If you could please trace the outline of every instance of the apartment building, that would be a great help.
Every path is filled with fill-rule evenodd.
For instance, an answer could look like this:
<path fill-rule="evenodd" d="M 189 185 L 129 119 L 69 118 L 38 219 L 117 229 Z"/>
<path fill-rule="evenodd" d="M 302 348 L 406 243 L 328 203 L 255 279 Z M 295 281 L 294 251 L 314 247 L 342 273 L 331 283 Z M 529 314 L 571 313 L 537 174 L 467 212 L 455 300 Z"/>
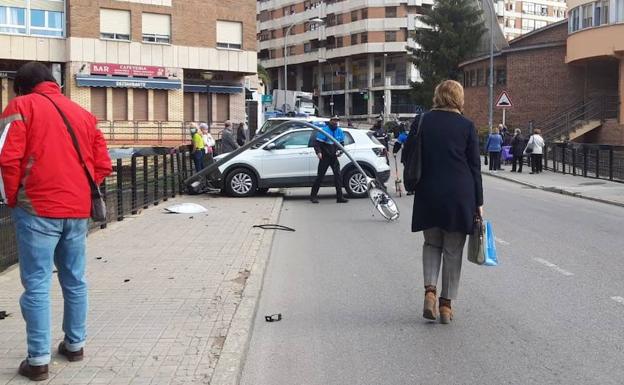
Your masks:
<path fill-rule="evenodd" d="M 416 29 L 425 27 L 420 20 L 424 8 L 433 6 L 434 0 L 257 0 L 259 56 L 262 65 L 269 70 L 272 80 L 271 88 L 313 92 L 322 115 L 337 114 L 352 119 L 366 120 L 382 114 L 386 116 L 411 117 L 418 107 L 409 102 L 410 82 L 420 80 L 418 70 L 409 62 L 406 45 L 415 45 L 409 34 Z"/>
<path fill-rule="evenodd" d="M 246 88 L 251 88 L 249 76 L 256 73 L 257 62 L 255 20 L 255 2 L 251 0 L 232 0 L 224 2 L 193 0 L 0 0 L 0 76 L 2 80 L 2 108 L 12 96 L 12 72 L 26 61 L 35 60 L 49 63 L 66 94 L 101 119 L 101 129 L 139 126 L 146 129 L 155 125 L 180 127 L 184 121 L 205 121 L 218 124 L 226 120 L 245 121 Z"/>
<path fill-rule="evenodd" d="M 511 40 L 524 34 L 562 20 L 566 18 L 566 13 L 567 7 L 566 0 L 532 0 L 528 1 L 506 0 L 494 0 L 495 10 L 497 14 L 499 23 L 506 38 Z"/>

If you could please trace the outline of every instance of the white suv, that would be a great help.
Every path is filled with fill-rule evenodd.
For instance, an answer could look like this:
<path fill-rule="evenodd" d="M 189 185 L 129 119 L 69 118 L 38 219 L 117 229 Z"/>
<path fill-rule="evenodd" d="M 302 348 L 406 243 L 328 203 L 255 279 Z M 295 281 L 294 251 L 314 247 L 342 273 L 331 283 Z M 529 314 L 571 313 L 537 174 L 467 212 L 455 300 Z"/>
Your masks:
<path fill-rule="evenodd" d="M 316 177 L 319 160 L 315 154 L 313 146 L 317 131 L 305 126 L 298 125 L 293 120 L 293 125 L 279 129 L 263 142 L 255 145 L 219 167 L 222 177 L 218 184 L 225 193 L 237 197 L 244 197 L 266 192 L 270 188 L 295 187 L 311 187 Z M 369 132 L 355 129 L 345 129 L 345 148 L 349 153 L 362 167 L 366 173 L 384 183 L 390 178 L 390 169 L 386 159 L 386 149 Z M 346 155 L 339 157 L 343 185 L 350 197 L 363 197 L 367 195 L 367 185 L 364 177 L 350 161 Z M 323 182 L 323 186 L 333 186 L 333 175 L 330 167 Z M 224 154 L 214 158 L 218 161 Z"/>

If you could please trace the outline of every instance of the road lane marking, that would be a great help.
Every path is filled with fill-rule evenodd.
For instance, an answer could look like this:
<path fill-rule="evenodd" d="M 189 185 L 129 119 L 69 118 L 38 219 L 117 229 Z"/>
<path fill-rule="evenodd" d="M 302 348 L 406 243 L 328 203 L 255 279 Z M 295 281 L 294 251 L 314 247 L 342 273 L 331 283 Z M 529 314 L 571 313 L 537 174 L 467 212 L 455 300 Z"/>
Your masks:
<path fill-rule="evenodd" d="M 500 238 L 496 237 L 495 236 L 495 241 L 501 244 L 502 245 L 510 245 L 510 243 Z"/>
<path fill-rule="evenodd" d="M 618 296 L 614 296 L 612 297 L 611 298 L 611 299 L 619 303 L 624 304 L 624 297 Z"/>
<path fill-rule="evenodd" d="M 565 276 L 571 276 L 575 275 L 573 273 L 568 271 L 561 268 L 557 265 L 544 259 L 540 258 L 533 258 L 535 261 L 548 267 L 561 274 Z"/>

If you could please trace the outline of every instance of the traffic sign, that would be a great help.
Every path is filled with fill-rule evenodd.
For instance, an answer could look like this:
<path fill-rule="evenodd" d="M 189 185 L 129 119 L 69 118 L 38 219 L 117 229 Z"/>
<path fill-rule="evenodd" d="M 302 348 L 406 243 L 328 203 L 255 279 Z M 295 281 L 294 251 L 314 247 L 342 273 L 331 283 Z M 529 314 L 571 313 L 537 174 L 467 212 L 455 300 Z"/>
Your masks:
<path fill-rule="evenodd" d="M 500 95 L 496 104 L 496 107 L 505 109 L 506 108 L 512 108 L 513 104 L 507 92 L 508 91 L 503 91 L 501 95 Z"/>

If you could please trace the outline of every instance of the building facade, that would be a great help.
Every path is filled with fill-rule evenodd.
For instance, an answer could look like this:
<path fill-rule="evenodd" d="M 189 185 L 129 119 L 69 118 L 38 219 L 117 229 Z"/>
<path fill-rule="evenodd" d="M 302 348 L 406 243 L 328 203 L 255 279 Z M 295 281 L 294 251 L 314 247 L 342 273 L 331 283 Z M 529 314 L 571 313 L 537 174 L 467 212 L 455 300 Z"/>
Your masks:
<path fill-rule="evenodd" d="M 257 64 L 255 22 L 255 2 L 251 0 L 235 0 L 220 3 L 197 0 L 35 0 L 0 0 L 0 76 L 4 75 L 2 81 L 2 108 L 12 96 L 10 75 L 24 62 L 34 60 L 49 63 L 66 94 L 98 117 L 102 130 L 111 137 L 123 137 L 126 133 L 164 135 L 163 126 L 179 134 L 184 121 L 206 121 L 218 126 L 225 120 L 245 121 L 246 86 L 251 88 L 248 76 L 256 73 Z"/>
<path fill-rule="evenodd" d="M 499 23 L 506 38 L 511 40 L 524 34 L 562 20 L 566 18 L 567 5 L 565 0 L 533 0 L 529 1 L 507 0 L 494 0 L 494 4 Z"/>
<path fill-rule="evenodd" d="M 434 0 L 259 0 L 257 4 L 258 21 L 259 59 L 264 67 L 268 69 L 272 79 L 271 88 L 313 92 L 321 115 L 338 114 L 347 118 L 363 120 L 370 119 L 381 114 L 385 116 L 412 117 L 417 107 L 410 103 L 410 81 L 419 81 L 419 74 L 408 58 L 406 45 L 415 45 L 409 34 L 416 29 L 425 27 L 420 20 L 424 8 L 433 6 Z"/>
<path fill-rule="evenodd" d="M 546 133 L 551 130 L 563 130 L 569 139 L 579 142 L 624 145 L 624 107 L 621 101 L 624 94 L 624 23 L 624 0 L 609 0 L 605 1 L 570 1 L 569 19 L 533 31 L 511 41 L 508 47 L 495 53 L 494 95 L 498 97 L 504 90 L 508 93 L 514 106 L 506 111 L 506 124 L 512 128 L 520 128 L 527 132 L 533 127 L 542 129 Z M 462 63 L 466 99 L 465 114 L 483 129 L 488 123 L 488 88 L 489 56 L 484 55 Z M 502 123 L 502 110 L 494 109 L 494 124 Z M 557 141 L 561 136 L 553 137 Z"/>

